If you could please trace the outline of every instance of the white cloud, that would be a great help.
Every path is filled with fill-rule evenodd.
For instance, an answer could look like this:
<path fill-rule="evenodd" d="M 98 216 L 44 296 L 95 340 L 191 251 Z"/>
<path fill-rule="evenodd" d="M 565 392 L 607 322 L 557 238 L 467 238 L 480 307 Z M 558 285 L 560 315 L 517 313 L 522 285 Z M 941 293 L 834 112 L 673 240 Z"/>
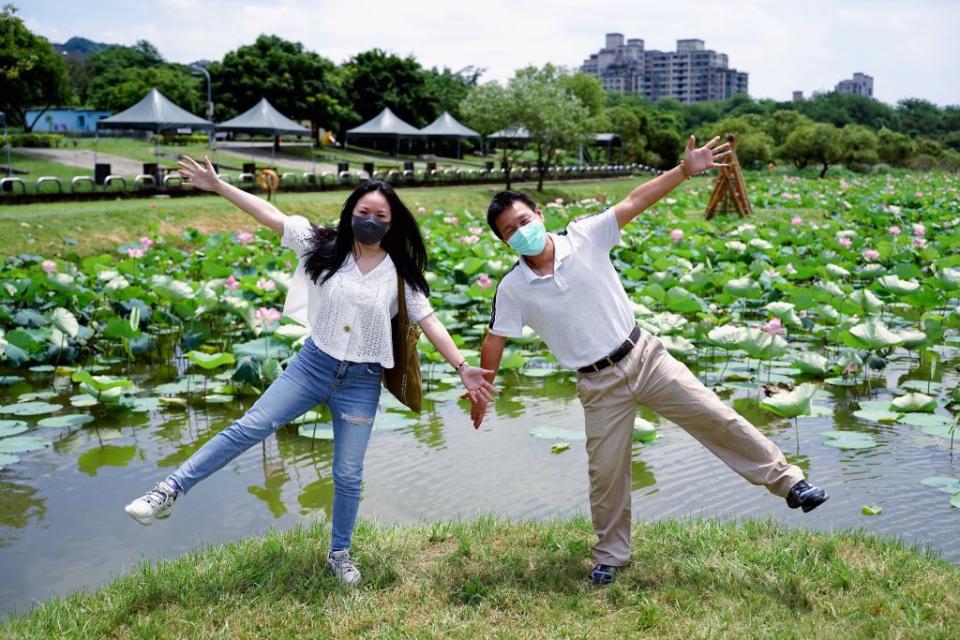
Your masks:
<path fill-rule="evenodd" d="M 57 42 L 74 35 L 128 44 L 142 38 L 152 41 L 169 60 L 219 59 L 225 52 L 253 41 L 260 33 L 275 33 L 339 62 L 362 50 L 378 47 L 403 55 L 412 53 L 423 65 L 458 69 L 470 65 L 488 68 L 484 79 L 504 80 L 523 65 L 552 63 L 575 67 L 602 45 L 605 32 L 616 31 L 644 40 L 649 49 L 673 49 L 676 39 L 693 37 L 705 40 L 707 47 L 729 54 L 730 65 L 750 73 L 750 91 L 754 96 L 788 99 L 793 90 L 827 90 L 857 70 L 874 76 L 876 96 L 890 103 L 907 96 L 925 97 L 941 104 L 960 104 L 960 83 L 956 82 L 960 52 L 960 40 L 953 33 L 960 22 L 960 5 L 947 0 L 916 0 L 910 3 L 880 0 L 782 2 L 754 0 L 699 1 L 695 0 L 554 2 L 488 0 L 474 3 L 457 3 L 446 0 L 320 2 L 281 0 L 248 2 L 217 0 L 151 0 L 135 6 L 115 0 L 101 0 L 96 12 L 82 11 L 70 3 L 38 0 L 22 3 L 21 10 L 31 28 Z"/>

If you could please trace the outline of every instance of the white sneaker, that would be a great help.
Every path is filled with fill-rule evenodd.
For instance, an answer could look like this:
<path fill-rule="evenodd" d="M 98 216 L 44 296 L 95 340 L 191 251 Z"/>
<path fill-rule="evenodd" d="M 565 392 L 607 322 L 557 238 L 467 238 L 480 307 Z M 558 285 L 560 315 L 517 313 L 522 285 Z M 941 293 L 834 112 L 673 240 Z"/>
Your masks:
<path fill-rule="evenodd" d="M 332 570 L 335 577 L 344 584 L 351 585 L 356 584 L 361 579 L 361 575 L 354 563 L 349 554 L 349 549 L 337 551 L 330 551 L 328 555 L 328 562 Z"/>
<path fill-rule="evenodd" d="M 169 517 L 177 496 L 176 490 L 164 481 L 159 483 L 144 495 L 134 500 L 125 506 L 126 513 L 142 525 L 148 526 L 156 519 L 164 519 Z"/>

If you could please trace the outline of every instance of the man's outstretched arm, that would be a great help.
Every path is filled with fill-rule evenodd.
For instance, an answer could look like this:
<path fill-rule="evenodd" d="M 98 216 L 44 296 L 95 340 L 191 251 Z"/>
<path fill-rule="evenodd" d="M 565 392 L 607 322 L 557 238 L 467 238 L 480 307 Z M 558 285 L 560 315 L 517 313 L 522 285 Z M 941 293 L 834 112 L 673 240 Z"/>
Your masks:
<path fill-rule="evenodd" d="M 679 165 L 669 171 L 638 186 L 623 200 L 614 207 L 619 227 L 622 228 L 639 214 L 655 203 L 683 182 L 688 175 L 694 175 L 716 167 L 728 166 L 717 162 L 729 154 L 730 148 L 729 142 L 718 146 L 719 137 L 714 138 L 701 148 L 695 148 L 696 139 L 691 135 L 685 149 L 683 166 Z"/>
<path fill-rule="evenodd" d="M 481 368 L 492 372 L 485 375 L 489 383 L 493 383 L 502 358 L 507 338 L 487 332 L 482 345 L 480 359 Z M 471 401 L 471 417 L 475 428 L 479 428 L 484 417 L 487 405 L 487 401 Z"/>

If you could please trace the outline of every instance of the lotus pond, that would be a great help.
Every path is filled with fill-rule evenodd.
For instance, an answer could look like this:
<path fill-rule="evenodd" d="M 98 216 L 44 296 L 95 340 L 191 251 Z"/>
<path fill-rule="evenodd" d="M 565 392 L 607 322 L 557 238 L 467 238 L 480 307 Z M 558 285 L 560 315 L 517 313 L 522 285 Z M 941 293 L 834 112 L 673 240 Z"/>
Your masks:
<path fill-rule="evenodd" d="M 949 559 L 960 560 L 960 466 L 954 456 L 954 433 L 960 413 L 960 178 L 947 174 L 905 174 L 811 180 L 787 176 L 748 175 L 755 216 L 704 221 L 700 215 L 711 186 L 702 181 L 671 195 L 628 227 L 613 255 L 640 322 L 833 495 L 829 503 L 805 517 L 737 477 L 681 430 L 644 410 L 638 412 L 633 458 L 634 518 L 653 519 L 670 516 L 771 516 L 796 526 L 826 529 L 859 526 L 931 547 Z M 219 542 L 329 515 L 333 494 L 329 416 L 320 406 L 196 487 L 167 522 L 144 529 L 128 519 L 121 506 L 170 471 L 251 405 L 303 342 L 305 330 L 278 317 L 294 258 L 270 232 L 208 235 L 189 230 L 187 251 L 158 237 L 133 238 L 110 255 L 6 256 L 0 275 L 0 612 L 19 610 L 50 595 L 101 583 L 143 558 L 172 557 L 205 542 Z M 368 454 L 361 516 L 390 521 L 437 520 L 482 513 L 541 518 L 584 511 L 588 504 L 582 415 L 572 372 L 561 370 L 532 333 L 509 344 L 497 383 L 502 392 L 480 431 L 473 431 L 455 379 L 428 342 L 421 346 L 427 398 L 422 415 L 409 414 L 385 393 Z M 481 211 L 419 211 L 431 256 L 432 303 L 468 358 L 475 362 L 497 280 L 514 262 L 485 228 Z M 544 206 L 551 231 L 606 206 L 600 197 Z"/>

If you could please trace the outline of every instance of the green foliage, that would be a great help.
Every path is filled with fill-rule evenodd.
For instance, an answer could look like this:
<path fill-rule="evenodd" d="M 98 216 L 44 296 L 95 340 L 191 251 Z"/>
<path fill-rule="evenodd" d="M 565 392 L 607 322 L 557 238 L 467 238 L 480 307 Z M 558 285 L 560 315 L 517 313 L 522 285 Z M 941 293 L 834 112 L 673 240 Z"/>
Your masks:
<path fill-rule="evenodd" d="M 6 4 L 0 11 L 0 86 L 0 110 L 6 113 L 10 124 L 22 126 L 28 131 L 42 118 L 42 112 L 27 122 L 26 109 L 34 107 L 48 107 L 68 103 L 74 99 L 64 61 L 47 40 L 32 33 L 17 15 L 15 7 Z"/>
<path fill-rule="evenodd" d="M 216 120 L 227 119 L 245 111 L 265 97 L 280 111 L 294 120 L 308 120 L 328 129 L 339 130 L 340 124 L 355 116 L 343 84 L 342 74 L 332 61 L 305 49 L 301 43 L 292 42 L 273 35 L 260 35 L 254 43 L 242 46 L 225 54 L 222 61 L 213 63 L 207 68 L 213 81 L 213 90 L 218 110 Z"/>

